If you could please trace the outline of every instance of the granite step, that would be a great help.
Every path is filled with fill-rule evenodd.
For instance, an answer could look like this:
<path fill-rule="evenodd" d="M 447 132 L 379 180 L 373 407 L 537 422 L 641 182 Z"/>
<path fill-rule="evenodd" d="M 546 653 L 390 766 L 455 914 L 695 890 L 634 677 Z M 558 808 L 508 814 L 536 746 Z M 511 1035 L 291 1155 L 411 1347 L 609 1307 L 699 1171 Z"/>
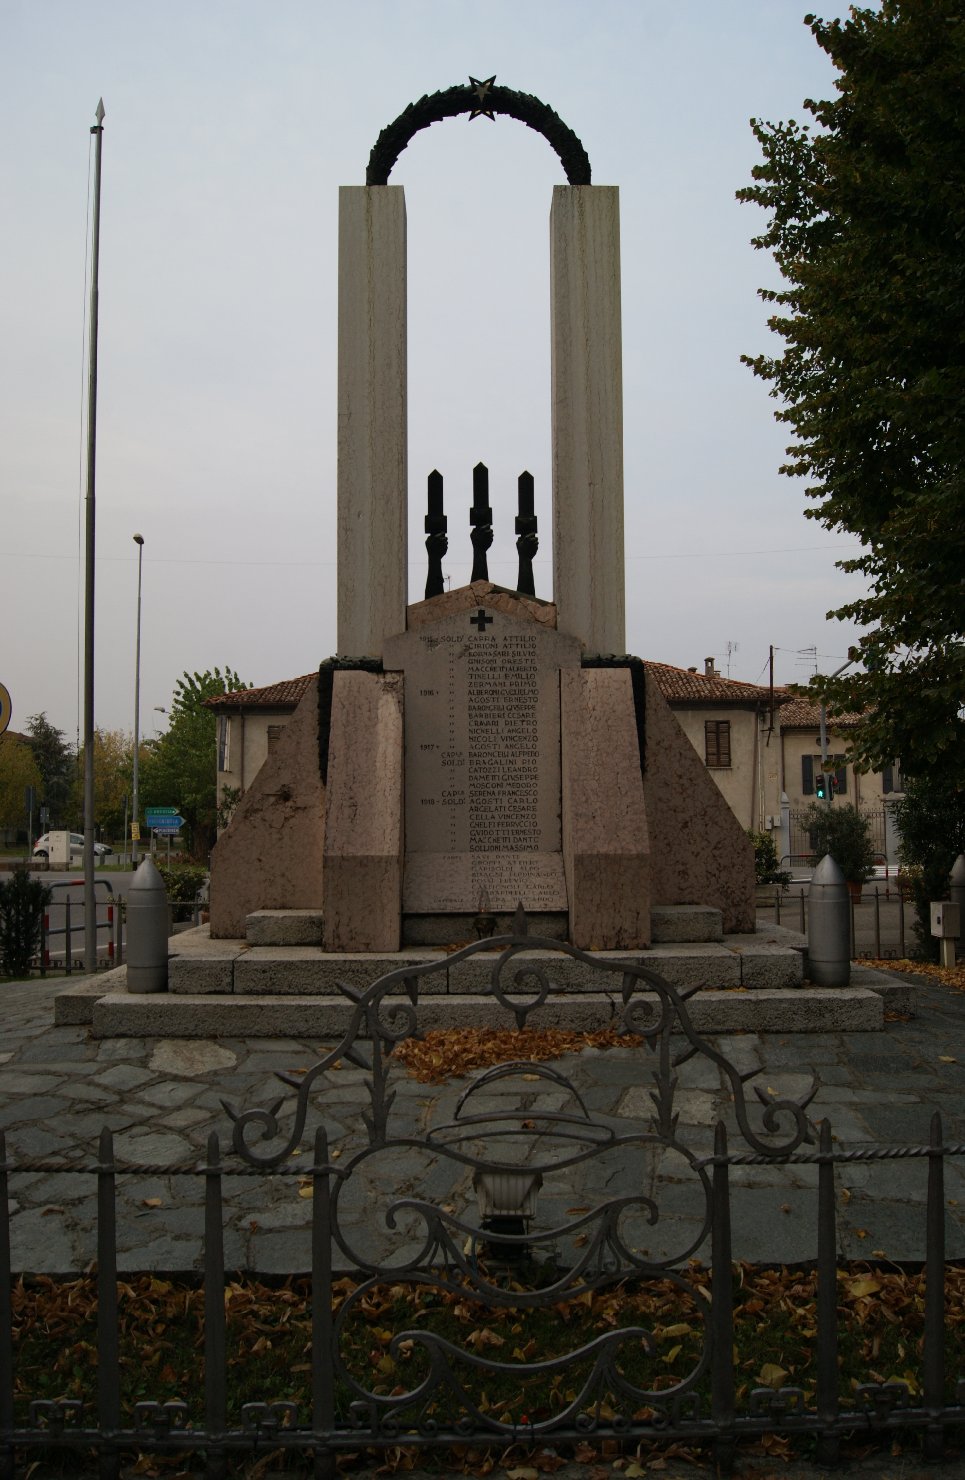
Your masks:
<path fill-rule="evenodd" d="M 111 992 L 93 1001 L 91 1028 L 94 1037 L 233 1038 L 286 1037 L 337 1041 L 348 1025 L 352 1006 L 341 996 L 276 997 L 271 995 L 222 997 Z M 860 988 L 824 989 L 805 987 L 791 991 L 767 989 L 700 992 L 688 1000 L 687 1009 L 694 1028 L 703 1033 L 877 1031 L 883 1026 L 883 1000 L 876 992 Z M 620 1024 L 617 996 L 595 992 L 582 994 L 552 994 L 530 1017 L 529 1026 L 589 1031 Z M 430 996 L 419 1001 L 419 1029 L 512 1026 L 512 1018 L 487 995 L 468 994 L 457 996 Z M 653 994 L 641 994 L 639 1002 L 650 1004 L 656 1022 L 660 1000 Z"/>
<path fill-rule="evenodd" d="M 652 944 L 656 945 L 667 943 L 696 943 L 719 942 L 723 940 L 723 918 L 720 909 L 703 905 L 663 905 L 651 907 L 650 915 Z"/>
<path fill-rule="evenodd" d="M 189 941 L 190 932 L 179 938 L 169 962 L 169 992 L 180 995 L 327 995 L 342 981 L 361 991 L 386 974 L 405 968 L 430 967 L 419 979 L 422 995 L 455 995 L 485 991 L 499 953 L 482 952 L 452 966 L 450 953 L 412 947 L 397 953 L 371 954 L 326 953 L 316 946 L 251 946 L 241 942 Z M 528 970 L 544 973 L 554 990 L 569 993 L 593 992 L 605 987 L 619 990 L 623 968 L 639 965 L 655 971 L 676 988 L 798 988 L 804 980 L 802 951 L 749 936 L 729 937 L 720 942 L 663 944 L 647 951 L 594 953 L 594 960 L 611 969 L 607 974 L 586 962 L 549 950 L 520 951 L 504 969 L 505 979 Z"/>
<path fill-rule="evenodd" d="M 322 946 L 323 916 L 321 910 L 305 909 L 257 910 L 246 917 L 245 940 L 251 946 L 266 947 Z M 653 944 L 719 942 L 723 939 L 722 912 L 714 907 L 699 905 L 654 906 L 651 910 L 651 930 Z M 537 919 L 530 919 L 531 933 L 546 933 Z M 410 931 L 411 943 L 417 946 L 420 942 L 413 923 Z M 463 936 L 468 939 L 468 922 Z M 437 934 L 433 941 L 441 941 Z"/>
<path fill-rule="evenodd" d="M 245 939 L 248 944 L 254 946 L 321 946 L 323 917 L 321 910 L 303 909 L 282 909 L 278 910 L 259 910 L 246 916 L 245 929 Z"/>

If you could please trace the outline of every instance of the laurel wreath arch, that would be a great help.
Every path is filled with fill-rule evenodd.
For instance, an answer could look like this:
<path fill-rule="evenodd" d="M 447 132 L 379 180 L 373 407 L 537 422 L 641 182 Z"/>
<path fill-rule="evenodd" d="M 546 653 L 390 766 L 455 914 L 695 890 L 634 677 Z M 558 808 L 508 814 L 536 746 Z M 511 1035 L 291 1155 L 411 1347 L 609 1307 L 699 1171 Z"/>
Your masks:
<path fill-rule="evenodd" d="M 542 135 L 558 155 L 570 185 L 590 185 L 591 165 L 581 141 L 550 107 L 534 96 L 495 84 L 494 77 L 483 82 L 470 78 L 469 85 L 458 85 L 423 97 L 406 107 L 400 115 L 380 133 L 371 152 L 366 174 L 366 186 L 386 186 L 394 165 L 415 134 L 437 122 L 466 113 L 493 119 L 496 113 L 514 118 Z"/>

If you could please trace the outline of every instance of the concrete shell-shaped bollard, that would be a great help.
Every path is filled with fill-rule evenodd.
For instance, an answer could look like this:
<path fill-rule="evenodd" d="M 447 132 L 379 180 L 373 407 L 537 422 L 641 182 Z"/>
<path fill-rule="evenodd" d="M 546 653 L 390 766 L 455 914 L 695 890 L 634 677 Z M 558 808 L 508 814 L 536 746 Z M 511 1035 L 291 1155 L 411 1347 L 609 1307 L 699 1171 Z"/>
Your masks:
<path fill-rule="evenodd" d="M 850 981 L 850 905 L 848 887 L 842 871 L 829 853 L 819 862 L 811 877 L 808 900 L 808 975 L 815 985 L 826 987 L 847 987 Z"/>
<path fill-rule="evenodd" d="M 129 992 L 142 993 L 166 991 L 168 986 L 168 941 L 169 923 L 168 902 L 163 881 L 152 859 L 148 857 L 138 866 L 127 896 L 127 987 Z"/>

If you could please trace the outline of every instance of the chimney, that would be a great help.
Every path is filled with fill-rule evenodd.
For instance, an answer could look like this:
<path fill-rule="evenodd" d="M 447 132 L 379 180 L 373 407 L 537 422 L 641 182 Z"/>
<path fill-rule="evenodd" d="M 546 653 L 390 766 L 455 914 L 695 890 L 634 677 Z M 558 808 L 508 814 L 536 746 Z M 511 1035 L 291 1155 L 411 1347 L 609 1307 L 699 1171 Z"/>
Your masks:
<path fill-rule="evenodd" d="M 705 677 L 718 677 L 719 675 L 716 670 L 713 656 L 705 657 Z"/>

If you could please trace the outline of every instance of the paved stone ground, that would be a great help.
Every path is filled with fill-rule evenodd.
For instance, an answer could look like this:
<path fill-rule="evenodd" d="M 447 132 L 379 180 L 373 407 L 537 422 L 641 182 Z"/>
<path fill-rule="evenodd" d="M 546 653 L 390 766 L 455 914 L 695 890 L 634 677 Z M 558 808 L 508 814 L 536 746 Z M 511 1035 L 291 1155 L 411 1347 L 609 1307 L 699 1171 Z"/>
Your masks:
<path fill-rule="evenodd" d="M 4 1031 L 0 1044 L 0 1120 L 11 1162 L 41 1158 L 78 1168 L 94 1164 L 100 1127 L 113 1129 L 117 1157 L 158 1168 L 118 1178 L 120 1259 L 123 1269 L 188 1270 L 199 1263 L 202 1179 L 168 1173 L 167 1167 L 200 1161 L 211 1130 L 228 1146 L 231 1126 L 221 1101 L 247 1109 L 285 1100 L 277 1114 L 287 1129 L 295 1099 L 274 1077 L 276 1071 L 303 1071 L 317 1059 L 319 1044 L 286 1040 L 91 1040 L 84 1028 L 52 1027 L 55 981 L 0 986 Z M 736 1036 L 713 1041 L 742 1071 L 760 1066 L 762 1090 L 799 1095 L 817 1074 L 820 1084 L 809 1115 L 830 1120 L 838 1147 L 926 1141 L 932 1111 L 942 1111 L 947 1144 L 965 1142 L 965 994 L 921 983 L 917 1018 L 888 1025 L 883 1033 Z M 702 1229 L 703 1201 L 698 1178 L 682 1157 L 668 1152 L 660 1161 L 644 1149 L 600 1156 L 545 1179 L 536 1226 L 552 1227 L 602 1196 L 638 1192 L 652 1195 L 661 1213 L 656 1225 L 631 1214 L 624 1230 L 632 1246 L 661 1257 L 686 1253 Z M 456 1210 L 475 1205 L 468 1170 L 411 1146 L 370 1155 L 358 1166 L 340 1194 L 340 1220 L 355 1252 L 400 1260 L 417 1252 L 419 1219 L 406 1213 L 395 1231 L 385 1229 L 383 1209 L 396 1197 L 424 1195 Z M 839 1169 L 839 1240 L 842 1257 L 917 1258 L 923 1253 L 926 1164 L 922 1159 L 852 1164 Z M 56 1273 L 83 1269 L 95 1251 L 93 1179 L 77 1169 L 59 1173 L 13 1173 L 10 1182 L 14 1267 Z M 815 1167 L 770 1165 L 733 1168 L 734 1257 L 768 1261 L 813 1258 L 815 1250 Z M 309 1267 L 308 1203 L 296 1175 L 266 1178 L 228 1175 L 225 1180 L 226 1257 L 229 1267 L 282 1273 Z M 591 1115 L 606 1126 L 647 1130 L 653 1055 L 637 1046 L 570 1056 L 553 1066 L 572 1079 Z M 323 1119 L 342 1168 L 366 1145 L 361 1113 L 367 1107 L 363 1071 L 346 1066 L 315 1087 L 308 1126 L 291 1170 L 307 1170 L 315 1125 Z M 697 1056 L 682 1067 L 674 1109 L 680 1113 L 678 1139 L 700 1156 L 710 1153 L 713 1123 L 720 1114 L 731 1127 L 731 1150 L 739 1149 L 729 1088 L 714 1063 Z M 415 1138 L 452 1120 L 464 1081 L 430 1088 L 396 1070 L 395 1132 Z M 566 1090 L 549 1079 L 504 1080 L 477 1098 L 479 1113 L 520 1107 L 529 1115 L 566 1108 Z M 946 1168 L 948 1256 L 965 1257 L 965 1156 Z M 523 1157 L 548 1151 L 537 1124 Z M 759 1128 L 761 1109 L 754 1100 L 752 1114 Z"/>

